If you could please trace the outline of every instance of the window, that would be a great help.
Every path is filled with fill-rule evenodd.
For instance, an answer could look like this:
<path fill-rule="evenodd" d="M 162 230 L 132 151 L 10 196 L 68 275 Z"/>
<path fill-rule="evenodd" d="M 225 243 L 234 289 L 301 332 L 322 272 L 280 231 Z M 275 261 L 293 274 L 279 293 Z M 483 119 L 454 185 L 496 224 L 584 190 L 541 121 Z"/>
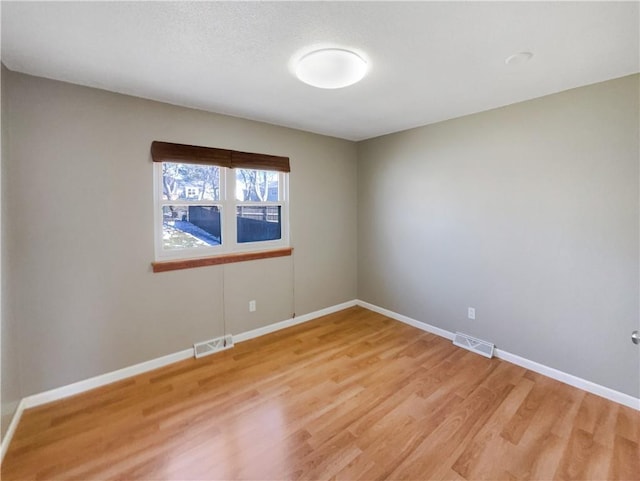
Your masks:
<path fill-rule="evenodd" d="M 243 243 L 280 240 L 282 234 L 282 205 L 280 201 L 280 184 L 278 172 L 252 169 L 236 169 L 235 183 L 237 242 Z"/>
<path fill-rule="evenodd" d="M 173 252 L 180 256 L 198 255 L 198 251 L 222 244 L 221 210 L 221 168 L 216 166 L 163 162 L 154 167 L 162 170 L 158 180 L 161 184 L 162 194 L 160 202 L 162 239 L 159 258 L 173 257 Z M 160 191 L 159 185 L 156 191 Z"/>
<path fill-rule="evenodd" d="M 287 200 L 288 158 L 285 172 L 280 165 L 271 166 L 267 161 L 270 156 L 241 153 L 233 163 L 233 151 L 220 151 L 231 153 L 223 159 L 203 159 L 204 155 L 161 155 L 153 151 L 156 213 L 156 261 L 199 258 L 212 255 L 265 250 L 288 246 L 288 205 Z M 204 154 L 209 155 L 209 150 L 221 150 L 199 147 L 181 146 L 207 150 Z M 180 145 L 153 142 L 174 147 Z"/>

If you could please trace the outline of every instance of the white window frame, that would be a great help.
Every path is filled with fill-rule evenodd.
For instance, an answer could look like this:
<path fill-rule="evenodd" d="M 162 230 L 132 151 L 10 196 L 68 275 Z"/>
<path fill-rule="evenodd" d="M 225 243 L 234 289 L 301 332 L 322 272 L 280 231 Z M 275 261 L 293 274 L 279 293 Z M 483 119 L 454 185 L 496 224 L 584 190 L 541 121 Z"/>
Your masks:
<path fill-rule="evenodd" d="M 281 248 L 290 247 L 289 238 L 289 175 L 285 172 L 277 172 L 279 184 L 278 195 L 278 201 L 253 202 L 239 201 L 235 198 L 236 177 L 234 169 L 218 166 L 220 170 L 220 200 L 198 200 L 194 199 L 178 200 L 163 200 L 162 171 L 162 162 L 153 162 L 154 223 L 154 230 L 155 260 L 159 261 L 204 258 L 219 255 L 248 252 L 258 252 Z M 218 206 L 220 210 L 222 245 L 185 249 L 174 249 L 168 250 L 163 248 L 163 215 L 162 208 L 166 205 L 181 205 Z M 281 206 L 281 238 L 277 240 L 237 243 L 237 224 L 236 215 L 237 207 L 242 205 L 273 206 Z M 250 169 L 254 170 L 268 170 L 266 169 Z M 190 162 L 177 162 L 188 164 Z"/>

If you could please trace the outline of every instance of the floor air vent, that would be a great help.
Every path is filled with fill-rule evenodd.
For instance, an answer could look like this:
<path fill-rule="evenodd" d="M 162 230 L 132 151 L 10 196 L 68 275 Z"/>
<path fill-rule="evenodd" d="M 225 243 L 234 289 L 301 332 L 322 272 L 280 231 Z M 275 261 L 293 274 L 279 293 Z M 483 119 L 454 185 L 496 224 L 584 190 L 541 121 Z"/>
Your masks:
<path fill-rule="evenodd" d="M 217 338 L 210 340 L 194 344 L 194 352 L 195 358 L 199 358 L 217 352 L 231 348 L 234 346 L 233 339 L 231 335 L 226 335 L 226 336 Z"/>
<path fill-rule="evenodd" d="M 493 354 L 494 344 L 488 342 L 483 340 L 477 339 L 462 333 L 456 332 L 453 342 L 454 345 L 470 350 L 488 358 L 492 358 Z"/>

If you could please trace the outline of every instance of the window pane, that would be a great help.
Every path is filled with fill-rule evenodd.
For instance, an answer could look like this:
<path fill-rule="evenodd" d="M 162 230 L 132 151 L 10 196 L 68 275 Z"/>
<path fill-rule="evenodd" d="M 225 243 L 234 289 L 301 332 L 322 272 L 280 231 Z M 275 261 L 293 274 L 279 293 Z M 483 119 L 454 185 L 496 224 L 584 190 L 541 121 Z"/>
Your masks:
<path fill-rule="evenodd" d="M 162 178 L 163 196 L 164 200 L 220 200 L 220 167 L 203 165 L 163 162 L 162 165 L 163 174 Z"/>
<path fill-rule="evenodd" d="M 221 221 L 220 210 L 218 206 L 205 206 L 192 205 L 188 206 L 163 206 L 163 249 L 183 249 L 215 246 L 221 244 Z"/>
<path fill-rule="evenodd" d="M 237 242 L 241 243 L 272 240 L 281 239 L 281 206 L 237 206 Z"/>
<path fill-rule="evenodd" d="M 270 171 L 246 169 L 234 169 L 236 177 L 236 199 L 240 201 L 252 201 L 256 202 L 273 201 L 278 201 L 279 181 L 279 177 L 278 172 Z"/>

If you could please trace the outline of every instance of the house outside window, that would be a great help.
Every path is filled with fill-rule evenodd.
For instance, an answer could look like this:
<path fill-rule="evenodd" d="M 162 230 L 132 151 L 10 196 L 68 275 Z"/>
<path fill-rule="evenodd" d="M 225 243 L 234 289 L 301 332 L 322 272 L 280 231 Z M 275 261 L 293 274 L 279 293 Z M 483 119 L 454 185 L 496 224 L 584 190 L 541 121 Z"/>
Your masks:
<path fill-rule="evenodd" d="M 199 190 L 197 187 L 187 186 L 185 189 L 186 197 L 189 198 L 197 198 L 199 194 Z"/>

